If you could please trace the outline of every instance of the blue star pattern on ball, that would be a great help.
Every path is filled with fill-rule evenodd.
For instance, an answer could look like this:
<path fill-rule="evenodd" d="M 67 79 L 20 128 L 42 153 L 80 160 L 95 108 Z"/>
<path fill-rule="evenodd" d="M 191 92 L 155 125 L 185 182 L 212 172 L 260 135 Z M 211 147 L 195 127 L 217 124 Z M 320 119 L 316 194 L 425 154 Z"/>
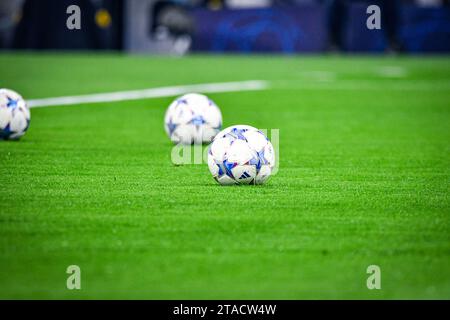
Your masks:
<path fill-rule="evenodd" d="M 196 126 L 200 126 L 205 123 L 206 123 L 206 122 L 202 116 L 200 115 L 198 115 L 194 117 L 189 121 L 189 123 L 194 125 Z"/>
<path fill-rule="evenodd" d="M 222 161 L 224 162 L 216 162 L 217 167 L 218 165 L 219 171 L 218 173 L 219 177 L 220 177 L 224 175 L 224 174 L 234 179 L 234 178 L 233 174 L 231 170 L 237 166 L 237 163 L 231 162 L 227 160 Z"/>
<path fill-rule="evenodd" d="M 238 165 L 236 164 L 238 163 L 231 162 L 227 160 L 225 160 L 224 159 L 223 164 L 225 168 L 225 171 L 227 175 L 233 178 L 233 174 L 231 170 Z"/>
<path fill-rule="evenodd" d="M 233 128 L 228 134 L 229 135 L 237 139 L 238 139 L 242 140 L 247 141 L 246 137 L 242 134 L 244 133 L 248 130 L 246 129 Z"/>
<path fill-rule="evenodd" d="M 177 124 L 175 124 L 171 121 L 173 120 L 171 118 L 167 124 L 170 134 L 172 134 L 175 130 L 177 126 Z"/>
<path fill-rule="evenodd" d="M 177 105 L 182 104 L 187 104 L 188 103 L 186 99 L 178 99 L 177 101 Z"/>
<path fill-rule="evenodd" d="M 7 139 L 10 135 L 14 133 L 10 128 L 10 124 L 8 123 L 6 127 L 2 129 L 0 129 L 0 138 L 5 139 Z"/>
<path fill-rule="evenodd" d="M 8 100 L 7 105 L 8 108 L 15 109 L 18 105 L 18 100 L 10 98 L 11 97 L 7 97 Z"/>
<path fill-rule="evenodd" d="M 251 165 L 255 165 L 258 173 L 262 165 L 264 165 L 268 164 L 268 162 L 264 155 L 264 150 L 259 151 L 261 152 L 256 151 L 256 156 L 251 159 L 248 163 Z"/>

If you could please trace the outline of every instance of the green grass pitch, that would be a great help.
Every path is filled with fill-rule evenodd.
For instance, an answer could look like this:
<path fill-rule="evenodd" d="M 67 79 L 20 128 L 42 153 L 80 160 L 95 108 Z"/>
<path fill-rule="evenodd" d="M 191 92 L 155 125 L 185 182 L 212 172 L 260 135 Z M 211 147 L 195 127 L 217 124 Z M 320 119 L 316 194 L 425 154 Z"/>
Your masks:
<path fill-rule="evenodd" d="M 270 90 L 209 94 L 221 108 L 225 127 L 234 124 L 248 124 L 261 128 L 280 129 L 280 171 L 264 186 L 220 187 L 212 178 L 206 165 L 173 166 L 170 160 L 171 145 L 163 129 L 163 115 L 172 98 L 165 98 L 32 109 L 30 130 L 19 142 L 0 141 L 0 298 L 46 298 L 255 299 L 355 299 L 450 298 L 450 221 L 449 194 L 450 172 L 450 62 L 449 57 L 368 57 L 194 56 L 182 58 L 79 54 L 2 53 L 0 57 L 0 86 L 17 90 L 27 99 L 147 88 L 160 86 L 259 79 L 270 81 Z M 66 267 L 73 264 L 81 266 L 81 290 L 66 290 Z M 366 268 L 373 263 L 381 267 L 381 290 L 368 290 Z"/>

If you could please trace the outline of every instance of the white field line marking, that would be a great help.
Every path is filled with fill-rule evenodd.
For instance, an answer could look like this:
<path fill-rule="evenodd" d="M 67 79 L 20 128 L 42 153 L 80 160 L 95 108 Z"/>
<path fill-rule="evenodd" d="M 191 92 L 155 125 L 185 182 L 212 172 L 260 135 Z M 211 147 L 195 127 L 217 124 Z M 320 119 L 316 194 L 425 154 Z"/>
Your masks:
<path fill-rule="evenodd" d="M 369 81 L 361 80 L 356 81 L 352 80 L 342 80 L 331 83 L 321 82 L 311 83 L 304 83 L 298 82 L 294 81 L 274 81 L 271 85 L 271 89 L 321 90 L 326 91 L 331 91 L 335 90 L 342 91 L 348 90 L 352 91 L 359 90 L 382 91 L 388 92 L 395 91 L 450 91 L 450 81 L 443 80 L 435 81 L 407 80 L 373 80 Z"/>
<path fill-rule="evenodd" d="M 302 73 L 303 77 L 309 81 L 313 80 L 319 82 L 332 82 L 336 80 L 336 73 L 327 71 L 306 71 Z"/>
<path fill-rule="evenodd" d="M 129 100 L 134 100 L 152 98 L 166 97 L 180 95 L 191 92 L 207 93 L 220 92 L 231 92 L 242 91 L 263 90 L 269 87 L 268 81 L 256 80 L 249 80 L 249 81 L 213 83 L 174 86 L 153 88 L 140 90 L 122 91 L 108 93 L 90 94 L 86 95 L 70 96 L 28 100 L 27 105 L 31 108 L 53 106 L 72 105 L 88 103 L 94 103 L 113 102 Z"/>
<path fill-rule="evenodd" d="M 380 66 L 376 71 L 377 74 L 384 77 L 389 78 L 403 78 L 407 76 L 407 71 L 405 68 L 398 66 Z"/>

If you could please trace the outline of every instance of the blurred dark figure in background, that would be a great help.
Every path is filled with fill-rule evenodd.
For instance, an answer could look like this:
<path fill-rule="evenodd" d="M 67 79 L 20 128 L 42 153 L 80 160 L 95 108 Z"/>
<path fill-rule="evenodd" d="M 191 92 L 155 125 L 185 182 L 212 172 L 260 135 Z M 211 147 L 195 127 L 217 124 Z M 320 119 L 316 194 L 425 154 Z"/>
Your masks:
<path fill-rule="evenodd" d="M 15 29 L 22 17 L 22 8 L 24 0 L 9 0 L 5 1 L 0 1 L 0 48 L 10 48 L 12 45 L 14 34 Z"/>
<path fill-rule="evenodd" d="M 154 5 L 151 8 L 151 15 L 153 15 L 151 29 L 150 31 L 153 37 L 157 41 L 165 41 L 173 38 L 174 51 L 180 54 L 182 54 L 188 51 L 190 47 L 194 30 L 194 22 L 189 12 L 189 8 L 201 5 L 202 1 L 198 0 L 192 0 L 190 1 L 156 1 Z"/>

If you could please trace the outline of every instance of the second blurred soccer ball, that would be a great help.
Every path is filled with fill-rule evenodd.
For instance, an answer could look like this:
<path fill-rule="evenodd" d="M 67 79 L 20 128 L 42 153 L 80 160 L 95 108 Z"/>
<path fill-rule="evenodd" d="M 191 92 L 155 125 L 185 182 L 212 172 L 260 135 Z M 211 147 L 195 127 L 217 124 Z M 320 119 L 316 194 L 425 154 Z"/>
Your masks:
<path fill-rule="evenodd" d="M 29 126 L 30 120 L 30 112 L 24 99 L 15 91 L 7 89 L 0 89 L 0 138 L 14 140 L 18 139 L 25 134 Z"/>
<path fill-rule="evenodd" d="M 165 129 L 169 137 L 174 143 L 191 144 L 193 143 L 198 144 L 211 142 L 215 136 L 220 131 L 222 124 L 222 116 L 220 111 L 216 104 L 210 99 L 204 95 L 194 93 L 190 93 L 182 96 L 173 101 L 166 112 L 165 117 Z"/>

